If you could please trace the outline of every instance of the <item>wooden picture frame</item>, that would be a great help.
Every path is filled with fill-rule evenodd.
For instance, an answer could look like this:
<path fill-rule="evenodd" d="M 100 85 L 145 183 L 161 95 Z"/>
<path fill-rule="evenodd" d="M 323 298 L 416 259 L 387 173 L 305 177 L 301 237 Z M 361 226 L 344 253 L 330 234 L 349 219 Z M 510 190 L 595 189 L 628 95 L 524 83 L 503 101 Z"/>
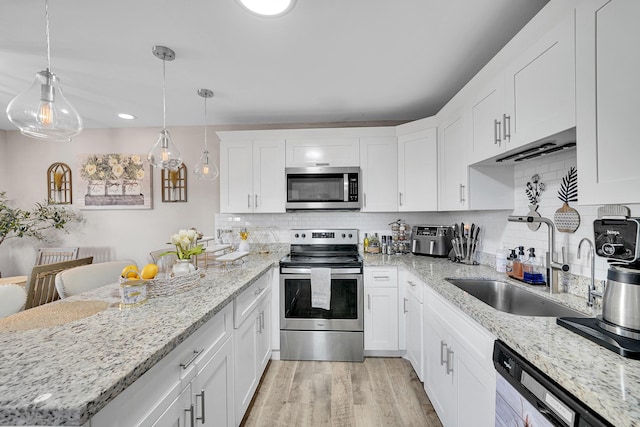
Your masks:
<path fill-rule="evenodd" d="M 77 198 L 76 203 L 82 209 L 149 209 L 153 208 L 151 167 L 146 158 L 146 154 L 104 153 L 106 154 L 85 154 L 79 156 L 79 169 L 81 196 Z"/>

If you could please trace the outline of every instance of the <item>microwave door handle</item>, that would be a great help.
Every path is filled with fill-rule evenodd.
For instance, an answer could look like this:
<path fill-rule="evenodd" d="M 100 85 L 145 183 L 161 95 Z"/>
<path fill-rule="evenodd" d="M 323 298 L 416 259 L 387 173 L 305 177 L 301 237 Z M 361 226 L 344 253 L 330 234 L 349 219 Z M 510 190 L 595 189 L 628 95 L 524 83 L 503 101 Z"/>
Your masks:
<path fill-rule="evenodd" d="M 343 200 L 344 202 L 348 202 L 349 200 L 349 187 L 350 183 L 349 181 L 349 177 L 347 173 L 345 173 L 343 177 L 344 186 L 343 195 Z"/>

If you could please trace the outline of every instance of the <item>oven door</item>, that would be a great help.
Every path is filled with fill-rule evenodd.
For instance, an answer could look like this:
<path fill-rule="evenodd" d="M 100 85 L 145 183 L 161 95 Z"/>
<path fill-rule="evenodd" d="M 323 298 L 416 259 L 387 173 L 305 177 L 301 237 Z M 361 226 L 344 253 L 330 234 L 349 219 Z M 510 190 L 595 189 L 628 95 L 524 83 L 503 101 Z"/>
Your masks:
<path fill-rule="evenodd" d="M 331 276 L 331 289 L 330 310 L 312 307 L 311 300 L 311 278 L 310 273 L 280 273 L 280 330 L 353 331 L 363 331 L 364 322 L 363 317 L 363 285 L 361 273 L 339 274 L 340 269 L 333 269 Z M 358 271 L 361 269 L 349 269 Z"/>

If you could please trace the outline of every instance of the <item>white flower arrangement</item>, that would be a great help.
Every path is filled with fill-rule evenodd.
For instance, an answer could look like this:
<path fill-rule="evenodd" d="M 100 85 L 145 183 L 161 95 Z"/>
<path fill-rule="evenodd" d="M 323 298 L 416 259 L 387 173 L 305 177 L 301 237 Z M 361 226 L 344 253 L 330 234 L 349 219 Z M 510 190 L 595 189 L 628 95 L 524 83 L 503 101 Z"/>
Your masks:
<path fill-rule="evenodd" d="M 193 229 L 186 230 L 182 228 L 179 232 L 171 236 L 171 244 L 175 245 L 177 251 L 169 251 L 160 255 L 164 255 L 173 253 L 177 255 L 178 259 L 190 259 L 194 255 L 198 255 L 204 252 L 203 244 L 196 245 L 199 233 Z"/>

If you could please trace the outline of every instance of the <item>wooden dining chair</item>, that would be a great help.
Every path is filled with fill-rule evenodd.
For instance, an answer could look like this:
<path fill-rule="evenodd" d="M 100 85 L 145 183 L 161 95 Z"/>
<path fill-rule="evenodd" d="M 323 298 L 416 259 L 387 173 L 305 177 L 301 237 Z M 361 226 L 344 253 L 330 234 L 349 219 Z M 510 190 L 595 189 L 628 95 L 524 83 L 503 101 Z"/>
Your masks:
<path fill-rule="evenodd" d="M 50 248 L 39 248 L 35 263 L 36 267 L 38 265 L 48 264 L 77 259 L 78 257 L 79 247 L 57 248 L 48 247 Z"/>
<path fill-rule="evenodd" d="M 87 265 L 92 263 L 94 257 L 90 257 L 36 266 L 33 267 L 27 287 L 27 299 L 25 305 L 25 309 L 31 308 L 60 299 L 60 297 L 55 286 L 55 278 L 58 273 L 67 269 L 83 265 Z"/>

